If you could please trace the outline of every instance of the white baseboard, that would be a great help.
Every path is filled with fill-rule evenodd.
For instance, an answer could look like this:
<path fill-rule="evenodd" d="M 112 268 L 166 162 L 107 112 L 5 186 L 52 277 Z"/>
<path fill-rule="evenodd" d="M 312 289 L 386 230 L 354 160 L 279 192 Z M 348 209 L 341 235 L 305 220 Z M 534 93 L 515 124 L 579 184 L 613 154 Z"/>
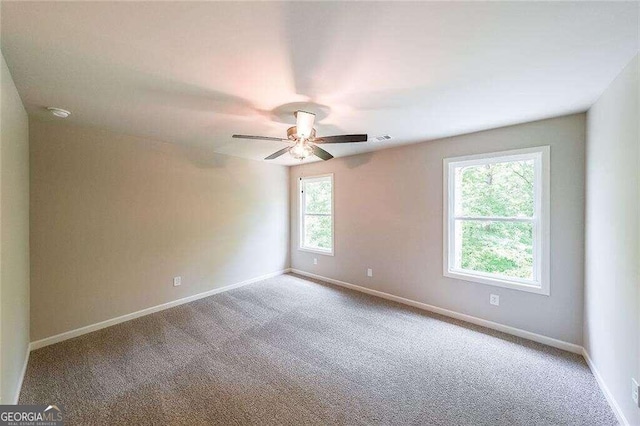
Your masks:
<path fill-rule="evenodd" d="M 292 269 L 293 273 L 309 277 L 368 294 L 442 315 L 513 335 L 567 351 L 578 354 L 582 354 L 583 350 L 582 346 L 545 336 L 476 317 L 408 299 L 383 292 L 325 277 L 296 269 Z"/>
<path fill-rule="evenodd" d="M 292 270 L 288 268 L 283 270 L 267 274 L 237 283 L 214 289 L 208 291 L 155 306 L 114 318 L 52 336 L 29 343 L 30 350 L 34 350 L 57 343 L 95 331 L 153 313 L 197 300 L 206 297 L 234 289 L 286 273 Z"/>
<path fill-rule="evenodd" d="M 26 372 L 30 353 L 30 343 L 26 349 L 25 357 L 24 362 L 22 367 L 17 385 L 16 391 L 15 395 L 11 404 L 16 405 L 18 404 L 19 399 L 22 386 Z"/>
<path fill-rule="evenodd" d="M 597 382 L 609 404 L 617 418 L 619 423 L 624 426 L 628 426 L 629 424 L 628 420 L 627 420 L 612 394 L 590 357 L 587 351 L 583 347 L 582 354 L 594 376 Z"/>

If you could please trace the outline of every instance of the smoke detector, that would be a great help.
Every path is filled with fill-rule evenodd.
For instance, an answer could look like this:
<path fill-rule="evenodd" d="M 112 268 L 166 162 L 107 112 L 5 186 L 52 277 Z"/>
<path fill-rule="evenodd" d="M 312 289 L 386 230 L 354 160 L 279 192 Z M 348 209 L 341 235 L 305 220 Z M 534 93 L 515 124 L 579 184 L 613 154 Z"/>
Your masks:
<path fill-rule="evenodd" d="M 71 113 L 70 111 L 59 108 L 53 107 L 47 107 L 47 110 L 51 112 L 54 116 L 61 118 L 67 118 Z"/>

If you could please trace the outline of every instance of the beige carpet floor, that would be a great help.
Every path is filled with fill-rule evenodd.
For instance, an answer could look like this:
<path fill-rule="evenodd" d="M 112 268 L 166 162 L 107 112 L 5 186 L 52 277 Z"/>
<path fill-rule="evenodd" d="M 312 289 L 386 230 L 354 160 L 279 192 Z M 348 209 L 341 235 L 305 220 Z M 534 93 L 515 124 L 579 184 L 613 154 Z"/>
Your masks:
<path fill-rule="evenodd" d="M 284 275 L 143 317 L 32 352 L 20 399 L 20 404 L 56 404 L 63 407 L 68 425 L 119 424 L 137 425 L 262 424 L 303 424 L 492 425 L 616 425 L 615 418 L 582 357 L 524 340 L 293 275 Z"/>

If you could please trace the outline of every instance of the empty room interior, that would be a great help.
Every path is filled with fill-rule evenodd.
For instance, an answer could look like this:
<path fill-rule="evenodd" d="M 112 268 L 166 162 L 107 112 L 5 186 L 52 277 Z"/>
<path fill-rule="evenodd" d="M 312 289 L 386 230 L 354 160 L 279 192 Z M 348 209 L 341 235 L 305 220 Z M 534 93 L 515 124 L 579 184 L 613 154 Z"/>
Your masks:
<path fill-rule="evenodd" d="M 240 425 L 640 425 L 640 135 L 639 2 L 383 2 L 58 2 L 0 1 L 0 425 Z"/>

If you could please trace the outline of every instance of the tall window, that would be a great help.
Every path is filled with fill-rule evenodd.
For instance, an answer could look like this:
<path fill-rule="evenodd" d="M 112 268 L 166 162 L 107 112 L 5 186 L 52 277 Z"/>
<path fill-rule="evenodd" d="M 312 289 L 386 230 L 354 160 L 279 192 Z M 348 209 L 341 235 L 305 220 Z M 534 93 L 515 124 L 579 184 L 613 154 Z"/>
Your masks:
<path fill-rule="evenodd" d="M 549 295 L 549 146 L 455 158 L 444 159 L 444 275 L 454 278 Z"/>
<path fill-rule="evenodd" d="M 316 252 L 324 254 L 333 255 L 333 174 L 327 175 L 304 178 L 300 178 L 300 249 Z"/>

